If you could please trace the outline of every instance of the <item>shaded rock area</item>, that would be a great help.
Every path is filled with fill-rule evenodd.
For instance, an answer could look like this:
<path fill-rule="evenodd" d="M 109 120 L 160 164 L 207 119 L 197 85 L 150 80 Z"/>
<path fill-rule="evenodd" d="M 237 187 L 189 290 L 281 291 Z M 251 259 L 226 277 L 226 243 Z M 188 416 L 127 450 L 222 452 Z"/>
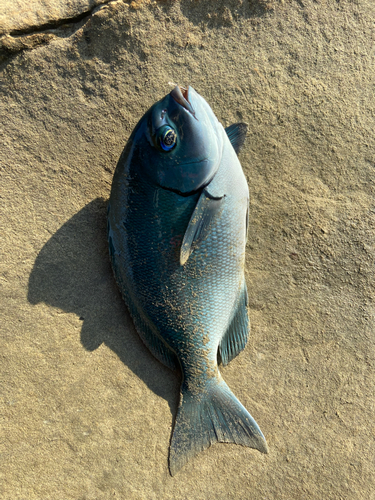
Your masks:
<path fill-rule="evenodd" d="M 16 500 L 79 499 L 263 499 L 374 499 L 375 426 L 374 421 L 375 309 L 374 305 L 375 205 L 375 42 L 374 33 L 375 3 L 371 0 L 226 1 L 112 2 L 96 10 L 99 1 L 33 2 L 25 14 L 22 2 L 4 2 L 0 20 L 8 44 L 20 37 L 38 35 L 36 26 L 50 36 L 45 44 L 3 48 L 0 69 L 1 201 L 1 383 L 0 498 Z M 249 122 L 248 140 L 239 156 L 249 183 L 251 199 L 246 269 L 252 330 L 247 349 L 221 372 L 229 386 L 258 422 L 271 449 L 268 455 L 235 445 L 216 444 L 191 461 L 173 479 L 168 472 L 168 445 L 178 402 L 179 379 L 151 356 L 137 335 L 111 275 L 106 246 L 106 204 L 116 163 L 136 122 L 151 105 L 170 91 L 169 81 L 193 86 L 209 103 L 225 127 L 236 121 Z M 66 27 L 58 21 L 78 17 Z"/>

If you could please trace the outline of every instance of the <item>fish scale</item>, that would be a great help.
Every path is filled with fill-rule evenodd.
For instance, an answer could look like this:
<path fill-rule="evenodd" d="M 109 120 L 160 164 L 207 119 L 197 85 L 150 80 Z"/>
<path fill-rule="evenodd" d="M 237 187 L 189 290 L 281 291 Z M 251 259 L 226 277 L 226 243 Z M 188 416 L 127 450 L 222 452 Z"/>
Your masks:
<path fill-rule="evenodd" d="M 141 338 L 156 358 L 172 369 L 179 368 L 182 373 L 181 396 L 170 449 L 170 470 L 173 475 L 192 457 L 216 441 L 238 443 L 267 452 L 267 443 L 255 421 L 226 385 L 218 368 L 218 358 L 226 365 L 245 347 L 248 336 L 247 295 L 244 272 L 248 201 L 248 187 L 236 154 L 245 137 L 243 124 L 237 124 L 224 130 L 204 99 L 191 88 L 184 93 L 177 86 L 171 93 L 152 107 L 136 126 L 120 159 L 114 175 L 108 212 L 108 236 L 111 261 L 115 277 Z M 165 136 L 169 140 L 163 145 Z"/>

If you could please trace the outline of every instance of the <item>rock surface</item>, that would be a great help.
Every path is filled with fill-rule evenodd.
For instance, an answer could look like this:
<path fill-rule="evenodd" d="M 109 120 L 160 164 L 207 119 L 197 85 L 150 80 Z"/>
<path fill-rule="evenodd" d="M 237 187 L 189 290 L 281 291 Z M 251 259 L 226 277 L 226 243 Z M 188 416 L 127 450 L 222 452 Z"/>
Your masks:
<path fill-rule="evenodd" d="M 375 199 L 374 2 L 315 0 L 272 2 L 225 1 L 112 2 L 76 23 L 58 27 L 44 43 L 4 49 L 1 67 L 1 233 L 3 238 L 1 270 L 2 345 L 1 382 L 0 498 L 15 500 L 80 499 L 206 499 L 225 500 L 374 499 L 375 311 L 374 303 Z M 252 332 L 247 349 L 223 371 L 224 379 L 262 427 L 270 449 L 269 456 L 235 445 L 216 444 L 186 465 L 174 479 L 169 476 L 167 462 L 170 432 L 178 400 L 179 383 L 174 374 L 154 360 L 137 336 L 114 283 L 108 261 L 105 228 L 106 202 L 117 160 L 135 124 L 150 105 L 170 91 L 169 80 L 192 86 L 206 98 L 225 127 L 236 121 L 249 122 L 249 136 L 240 158 L 249 182 L 251 203 L 247 266 Z M 38 10 L 27 12 L 27 19 L 8 15 L 6 22 L 14 27 L 44 23 Z M 51 5 L 71 9 L 80 4 L 39 2 L 47 12 Z"/>
<path fill-rule="evenodd" d="M 108 3 L 108 0 L 28 0 L 0 0 L 0 36 L 6 34 L 22 34 L 40 29 L 46 26 L 51 26 L 61 24 L 65 21 L 72 20 L 88 13 L 99 5 Z"/>

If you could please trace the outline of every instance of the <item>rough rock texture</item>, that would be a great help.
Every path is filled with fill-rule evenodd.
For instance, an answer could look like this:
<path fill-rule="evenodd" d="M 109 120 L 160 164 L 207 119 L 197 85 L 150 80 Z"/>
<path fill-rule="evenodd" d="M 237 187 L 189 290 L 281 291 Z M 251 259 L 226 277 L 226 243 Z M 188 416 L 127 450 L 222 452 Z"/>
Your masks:
<path fill-rule="evenodd" d="M 16 0 L 0 0 L 0 35 L 7 34 L 17 34 L 39 30 L 46 26 L 58 25 L 86 14 L 99 5 L 107 3 L 110 0 Z"/>
<path fill-rule="evenodd" d="M 253 499 L 375 499 L 374 357 L 375 112 L 374 91 L 375 49 L 374 29 L 375 7 L 373 0 L 288 0 L 270 3 L 242 0 L 220 2 L 112 2 L 76 23 L 57 29 L 44 45 L 17 46 L 2 51 L 1 78 L 1 260 L 1 356 L 0 499 L 86 499 Z M 249 136 L 240 158 L 249 182 L 251 203 L 247 266 L 252 332 L 248 348 L 223 371 L 226 382 L 258 421 L 271 449 L 267 456 L 241 446 L 217 444 L 186 465 L 174 479 L 168 475 L 167 460 L 170 434 L 178 399 L 179 383 L 175 375 L 152 358 L 137 336 L 111 276 L 105 237 L 105 215 L 113 171 L 131 130 L 147 108 L 170 90 L 169 81 L 191 85 L 209 101 L 224 126 L 240 120 L 249 122 Z M 37 11 L 27 13 L 28 18 L 39 19 Z"/>

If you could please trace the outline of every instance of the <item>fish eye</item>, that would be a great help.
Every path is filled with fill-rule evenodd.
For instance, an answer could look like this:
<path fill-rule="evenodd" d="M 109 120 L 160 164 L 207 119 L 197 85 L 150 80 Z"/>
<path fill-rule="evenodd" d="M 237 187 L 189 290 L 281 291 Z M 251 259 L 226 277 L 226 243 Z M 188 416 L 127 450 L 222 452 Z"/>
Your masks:
<path fill-rule="evenodd" d="M 160 129 L 159 136 L 159 143 L 161 148 L 165 151 L 169 151 L 174 148 L 177 142 L 177 135 L 175 131 L 169 126 L 165 126 Z"/>

